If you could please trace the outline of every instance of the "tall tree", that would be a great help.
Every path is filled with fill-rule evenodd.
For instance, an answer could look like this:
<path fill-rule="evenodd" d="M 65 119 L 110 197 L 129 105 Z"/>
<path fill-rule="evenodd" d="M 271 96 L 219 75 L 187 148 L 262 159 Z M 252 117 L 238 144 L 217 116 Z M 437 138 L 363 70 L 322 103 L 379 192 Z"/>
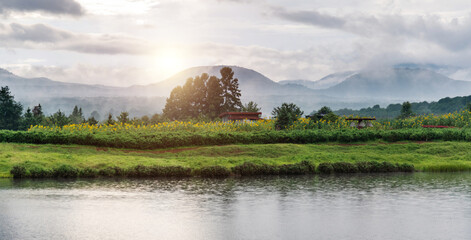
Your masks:
<path fill-rule="evenodd" d="M 258 107 L 257 103 L 256 103 L 252 101 L 249 102 L 241 107 L 241 112 L 260 112 L 261 108 Z"/>
<path fill-rule="evenodd" d="M 72 112 L 72 113 L 69 117 L 69 118 L 73 124 L 79 124 L 84 122 L 85 120 L 82 111 L 82 109 L 75 106 Z"/>
<path fill-rule="evenodd" d="M 237 111 L 241 105 L 240 100 L 240 91 L 238 88 L 238 80 L 233 78 L 234 72 L 229 68 L 226 67 L 221 69 L 221 79 L 204 73 L 194 78 L 189 78 L 183 86 L 178 86 L 173 89 L 169 97 L 163 110 L 164 116 L 171 120 L 194 119 L 214 119 L 221 113 L 227 111 Z"/>
<path fill-rule="evenodd" d="M 241 95 L 237 78 L 234 78 L 234 74 L 233 70 L 229 67 L 223 67 L 220 71 L 221 76 L 220 80 L 222 89 L 222 94 L 224 101 L 222 107 L 222 111 L 226 112 L 237 111 L 242 105 L 240 99 Z"/>
<path fill-rule="evenodd" d="M 121 112 L 121 113 L 117 118 L 118 122 L 121 123 L 128 123 L 130 121 L 129 118 L 129 113 L 127 112 Z"/>
<path fill-rule="evenodd" d="M 166 104 L 163 110 L 163 114 L 168 118 L 171 120 L 175 120 L 180 119 L 184 116 L 184 106 L 183 100 L 184 102 L 184 96 L 183 89 L 181 86 L 177 86 L 171 91 L 170 96 L 166 101 Z"/>
<path fill-rule="evenodd" d="M 105 123 L 109 125 L 112 125 L 116 123 L 114 119 L 113 120 L 113 115 L 110 113 L 109 112 L 107 119 Z"/>
<path fill-rule="evenodd" d="M 45 119 L 44 113 L 43 113 L 41 104 L 36 105 L 38 106 L 34 106 L 32 111 L 34 119 L 36 120 L 35 125 L 38 124 L 43 124 L 43 123 Z"/>
<path fill-rule="evenodd" d="M 277 107 L 273 109 L 272 114 L 276 119 L 275 121 L 275 125 L 276 129 L 286 129 L 290 126 L 301 117 L 304 112 L 296 105 L 293 103 L 284 103 L 279 107 Z"/>
<path fill-rule="evenodd" d="M 407 118 L 413 116 L 412 107 L 411 103 L 407 101 L 403 103 L 401 109 L 401 113 L 399 117 L 400 118 Z"/>
<path fill-rule="evenodd" d="M 38 124 L 35 119 L 33 114 L 30 108 L 27 108 L 26 112 L 25 112 L 21 121 L 21 125 L 20 129 L 22 130 L 26 130 L 30 128 L 30 127 L 35 125 Z"/>
<path fill-rule="evenodd" d="M 9 89 L 7 85 L 6 87 L 1 87 L 0 92 L 0 129 L 6 129 L 17 130 L 19 127 L 23 108 L 21 104 L 16 102 Z"/>
<path fill-rule="evenodd" d="M 223 94 L 223 90 L 222 89 L 218 78 L 214 76 L 211 76 L 208 81 L 207 84 L 206 103 L 204 109 L 204 114 L 208 117 L 212 119 L 216 118 L 222 111 L 221 109 L 224 102 L 224 99 L 222 95 Z"/>
<path fill-rule="evenodd" d="M 64 113 L 59 110 L 51 116 L 49 118 L 52 124 L 53 125 L 57 126 L 62 127 L 71 123 L 71 121 Z"/>

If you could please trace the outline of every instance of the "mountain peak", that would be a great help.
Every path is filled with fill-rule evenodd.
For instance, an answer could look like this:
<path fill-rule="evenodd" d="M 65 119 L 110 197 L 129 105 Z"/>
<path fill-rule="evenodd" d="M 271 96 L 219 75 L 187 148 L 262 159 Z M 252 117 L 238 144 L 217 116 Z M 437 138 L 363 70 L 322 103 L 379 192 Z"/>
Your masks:
<path fill-rule="evenodd" d="M 10 71 L 6 70 L 7 69 L 0 68 L 0 74 L 5 75 L 13 75 Z"/>

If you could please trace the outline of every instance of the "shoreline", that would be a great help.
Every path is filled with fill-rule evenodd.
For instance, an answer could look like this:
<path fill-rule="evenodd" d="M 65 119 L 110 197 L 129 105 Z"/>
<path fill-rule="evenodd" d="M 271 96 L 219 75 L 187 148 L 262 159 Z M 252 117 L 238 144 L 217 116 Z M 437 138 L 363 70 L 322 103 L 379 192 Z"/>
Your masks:
<path fill-rule="evenodd" d="M 103 177 L 166 177 L 171 176 L 194 177 L 217 177 L 263 175 L 287 175 L 341 173 L 396 172 L 448 172 L 471 171 L 471 158 L 468 153 L 471 143 L 454 141 L 450 142 L 399 142 L 391 144 L 377 141 L 351 144 L 259 144 L 185 147 L 181 148 L 146 150 L 107 148 L 78 145 L 45 145 L 6 143 L 0 143 L 0 177 L 14 177 L 10 172 L 16 166 L 16 177 L 49 178 Z"/>

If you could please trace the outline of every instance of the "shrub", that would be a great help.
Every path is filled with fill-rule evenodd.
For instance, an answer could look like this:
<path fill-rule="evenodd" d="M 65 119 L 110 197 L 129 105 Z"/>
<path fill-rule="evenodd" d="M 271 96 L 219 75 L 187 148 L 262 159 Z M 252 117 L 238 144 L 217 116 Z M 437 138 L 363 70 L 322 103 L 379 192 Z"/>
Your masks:
<path fill-rule="evenodd" d="M 398 172 L 398 170 L 397 165 L 396 165 L 392 163 L 387 162 L 383 162 L 381 163 L 382 167 L 381 166 L 382 171 L 380 172 Z"/>
<path fill-rule="evenodd" d="M 196 174 L 202 177 L 215 178 L 222 178 L 230 176 L 231 172 L 231 171 L 224 167 L 220 166 L 207 166 L 209 167 L 204 167 L 198 170 Z"/>
<path fill-rule="evenodd" d="M 138 165 L 128 170 L 128 176 L 133 177 L 138 177 L 136 178 L 145 177 L 150 177 L 151 175 L 151 171 L 150 167 L 145 166 L 141 165 Z"/>
<path fill-rule="evenodd" d="M 351 163 L 345 162 L 336 162 L 332 164 L 333 171 L 336 173 L 355 173 L 359 172 L 357 166 Z"/>
<path fill-rule="evenodd" d="M 297 175 L 313 173 L 315 172 L 315 165 L 308 161 L 305 160 L 298 163 L 292 164 L 287 164 L 279 166 L 279 171 L 278 169 L 279 174 L 293 175 Z"/>
<path fill-rule="evenodd" d="M 404 163 L 402 164 L 397 164 L 397 167 L 400 172 L 414 172 L 415 170 L 415 168 L 413 164 Z"/>
<path fill-rule="evenodd" d="M 65 165 L 60 165 L 60 166 L 53 169 L 52 172 L 52 176 L 60 178 L 76 178 L 78 175 L 79 170 L 71 166 L 67 165 L 63 164 Z"/>
<path fill-rule="evenodd" d="M 20 165 L 14 165 L 10 171 L 14 178 L 22 178 L 26 177 L 27 173 L 26 168 L 24 166 Z"/>
<path fill-rule="evenodd" d="M 246 162 L 241 165 L 236 166 L 232 168 L 232 172 L 238 175 L 245 176 L 266 175 L 273 175 L 278 174 L 278 168 L 275 166 L 264 164 L 260 164 L 258 165 L 253 163 L 247 162 Z"/>
<path fill-rule="evenodd" d="M 191 176 L 191 170 L 192 169 L 179 166 L 154 166 L 150 167 L 150 176 L 153 177 L 187 177 Z"/>
<path fill-rule="evenodd" d="M 47 178 L 52 177 L 52 173 L 53 174 L 49 169 L 46 169 L 38 167 L 34 167 L 30 169 L 29 170 L 29 176 L 32 178 Z"/>
<path fill-rule="evenodd" d="M 323 162 L 325 163 L 320 163 L 318 166 L 318 171 L 321 173 L 326 174 L 330 174 L 334 172 L 334 169 L 332 163 L 328 162 Z"/>
<path fill-rule="evenodd" d="M 84 178 L 94 178 L 98 176 L 99 174 L 100 173 L 96 170 L 88 167 L 84 168 L 79 170 L 79 177 Z"/>

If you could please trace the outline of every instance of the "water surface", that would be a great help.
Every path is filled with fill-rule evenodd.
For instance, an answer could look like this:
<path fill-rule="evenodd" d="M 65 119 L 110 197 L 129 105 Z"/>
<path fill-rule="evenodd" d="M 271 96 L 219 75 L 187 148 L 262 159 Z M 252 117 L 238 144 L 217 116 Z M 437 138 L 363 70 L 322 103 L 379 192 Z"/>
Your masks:
<path fill-rule="evenodd" d="M 0 179 L 0 239 L 240 239 L 471 239 L 471 173 L 416 173 L 406 174 L 335 176 L 271 177 L 254 178 L 202 179 L 116 180 L 82 180 L 68 181 L 46 180 L 24 180 Z"/>

